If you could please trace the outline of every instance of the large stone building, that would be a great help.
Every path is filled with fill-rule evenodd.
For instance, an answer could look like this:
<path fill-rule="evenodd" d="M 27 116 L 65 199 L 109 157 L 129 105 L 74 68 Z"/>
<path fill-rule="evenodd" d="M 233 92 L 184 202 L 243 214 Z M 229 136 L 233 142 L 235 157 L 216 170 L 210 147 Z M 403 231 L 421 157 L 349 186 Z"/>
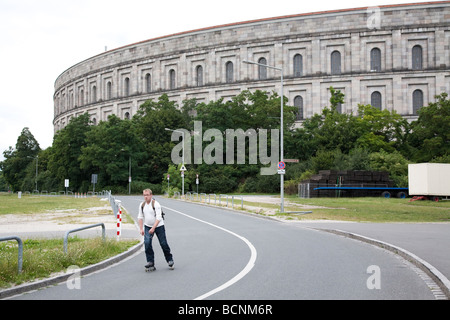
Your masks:
<path fill-rule="evenodd" d="M 88 112 L 95 124 L 114 113 L 121 118 L 131 118 L 146 99 L 156 99 L 164 93 L 180 104 L 185 99 L 195 98 L 200 102 L 232 97 L 247 89 L 253 90 L 280 91 L 280 70 L 242 63 L 247 60 L 282 68 L 284 79 L 284 94 L 292 105 L 298 106 L 298 120 L 310 117 L 329 104 L 329 86 L 339 89 L 345 94 L 345 103 L 340 106 L 342 112 L 356 112 L 359 103 L 372 105 L 382 109 L 395 110 L 405 117 L 414 119 L 419 108 L 434 100 L 434 96 L 443 92 L 450 93 L 450 1 L 433 2 L 329 11 L 264 19 L 200 29 L 143 41 L 105 52 L 74 65 L 59 76 L 55 82 L 54 105 L 54 132 L 66 125 L 72 117 Z"/>

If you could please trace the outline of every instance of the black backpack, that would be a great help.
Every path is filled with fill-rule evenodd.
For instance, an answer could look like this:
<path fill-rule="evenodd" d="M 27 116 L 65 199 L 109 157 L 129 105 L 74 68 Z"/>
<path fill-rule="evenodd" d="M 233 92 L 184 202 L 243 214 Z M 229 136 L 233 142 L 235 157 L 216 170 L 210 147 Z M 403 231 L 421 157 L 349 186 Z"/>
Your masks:
<path fill-rule="evenodd" d="M 154 210 L 155 216 L 156 218 L 156 212 L 154 204 L 155 203 L 155 199 L 151 199 L 153 200 L 151 201 L 153 210 Z M 161 215 L 163 219 L 164 221 L 165 219 L 165 214 L 162 209 L 162 206 L 161 208 Z M 142 201 L 141 207 L 141 211 L 143 215 L 143 209 L 145 205 L 145 201 L 143 203 Z"/>

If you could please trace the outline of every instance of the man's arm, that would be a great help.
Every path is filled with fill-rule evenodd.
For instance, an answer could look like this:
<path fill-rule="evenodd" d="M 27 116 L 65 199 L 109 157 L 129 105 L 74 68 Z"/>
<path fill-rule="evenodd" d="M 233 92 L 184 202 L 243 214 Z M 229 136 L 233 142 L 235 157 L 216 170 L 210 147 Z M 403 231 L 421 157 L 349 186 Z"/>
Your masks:
<path fill-rule="evenodd" d="M 144 235 L 143 220 L 144 219 L 138 219 L 138 223 L 140 228 L 140 234 L 143 235 Z"/>
<path fill-rule="evenodd" d="M 149 230 L 150 234 L 152 234 L 154 233 L 156 228 L 160 222 L 162 218 L 161 217 L 161 212 L 162 212 L 160 204 L 157 202 L 153 200 L 151 201 L 154 201 L 152 204 L 153 206 L 154 204 L 155 212 L 155 222 L 151 229 Z"/>

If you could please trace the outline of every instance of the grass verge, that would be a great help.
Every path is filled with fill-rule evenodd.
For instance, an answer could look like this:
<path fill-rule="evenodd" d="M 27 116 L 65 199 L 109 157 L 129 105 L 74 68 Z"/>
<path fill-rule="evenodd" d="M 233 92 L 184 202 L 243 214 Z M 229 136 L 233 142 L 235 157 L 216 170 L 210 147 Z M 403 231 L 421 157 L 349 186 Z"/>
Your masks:
<path fill-rule="evenodd" d="M 65 272 L 68 267 L 75 265 L 81 268 L 97 263 L 121 253 L 127 250 L 138 243 L 138 240 L 124 240 L 118 241 L 111 239 L 102 240 L 102 238 L 84 239 L 76 237 L 69 238 L 67 255 L 63 250 L 63 239 L 41 239 L 37 240 L 29 239 L 23 241 L 23 262 L 22 273 L 18 274 L 18 246 L 16 241 L 0 242 L 0 288 L 6 288 L 26 282 L 39 279 L 46 278 L 55 273 Z"/>
<path fill-rule="evenodd" d="M 105 202 L 100 201 L 100 198 L 95 197 L 85 198 L 76 198 L 68 196 L 44 196 L 22 195 L 21 199 L 18 198 L 17 194 L 0 193 L 0 215 L 5 214 L 26 214 L 41 213 L 49 211 L 66 210 L 74 209 L 81 210 L 93 207 L 105 206 Z"/>
<path fill-rule="evenodd" d="M 316 219 L 327 220 L 355 221 L 360 222 L 450 222 L 450 201 L 442 201 L 438 202 L 430 201 L 419 201 L 409 202 L 410 199 L 386 198 L 377 197 L 373 198 L 369 197 L 357 198 L 323 198 L 303 199 L 296 197 L 288 197 L 289 202 L 306 206 L 315 206 L 310 210 L 314 213 L 300 216 L 295 214 L 278 214 L 289 218 L 302 220 L 303 219 L 312 220 Z M 299 208 L 291 205 L 284 211 L 303 211 Z"/>

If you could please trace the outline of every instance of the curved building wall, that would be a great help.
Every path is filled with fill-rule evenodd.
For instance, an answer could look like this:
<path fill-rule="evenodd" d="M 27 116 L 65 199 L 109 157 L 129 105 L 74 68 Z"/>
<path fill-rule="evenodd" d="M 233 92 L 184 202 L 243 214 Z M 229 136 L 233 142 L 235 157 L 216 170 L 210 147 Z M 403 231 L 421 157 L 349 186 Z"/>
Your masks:
<path fill-rule="evenodd" d="M 95 56 L 77 64 L 62 73 L 55 82 L 54 105 L 54 132 L 67 125 L 71 117 L 88 112 L 94 122 L 106 120 L 109 115 L 115 114 L 122 118 L 132 117 L 146 99 L 156 99 L 164 93 L 179 104 L 186 99 L 196 98 L 200 102 L 232 97 L 244 90 L 280 90 L 280 71 L 242 63 L 247 60 L 282 68 L 284 79 L 284 93 L 290 104 L 298 106 L 298 120 L 310 117 L 329 104 L 329 86 L 339 89 L 345 94 L 345 103 L 340 106 L 342 112 L 356 112 L 358 103 L 371 104 L 382 109 L 394 110 L 408 118 L 415 118 L 419 108 L 434 100 L 434 96 L 443 92 L 450 93 L 450 1 L 332 11 L 272 18 L 206 28 L 148 40 L 118 48 Z"/>

